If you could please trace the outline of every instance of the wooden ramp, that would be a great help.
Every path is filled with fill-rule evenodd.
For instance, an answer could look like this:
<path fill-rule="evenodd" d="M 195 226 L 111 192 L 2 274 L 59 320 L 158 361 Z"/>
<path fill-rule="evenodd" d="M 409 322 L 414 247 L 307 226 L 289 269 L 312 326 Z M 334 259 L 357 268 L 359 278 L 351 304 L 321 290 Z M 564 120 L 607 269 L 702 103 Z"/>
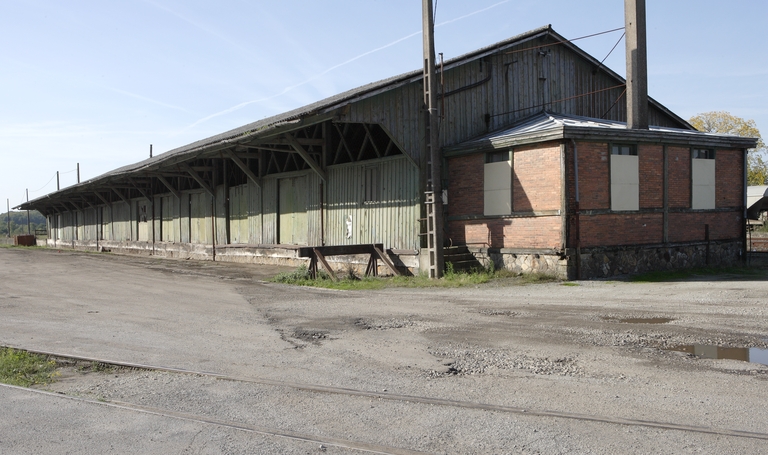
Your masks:
<path fill-rule="evenodd" d="M 332 256 L 351 255 L 359 255 L 368 254 L 370 257 L 365 274 L 367 276 L 371 275 L 378 276 L 378 260 L 380 260 L 397 276 L 401 275 L 394 265 L 384 252 L 383 244 L 358 244 L 356 245 L 320 246 L 303 247 L 299 248 L 299 257 L 306 257 L 310 258 L 310 262 L 309 271 L 312 278 L 317 278 L 317 268 L 318 262 L 322 265 L 333 281 L 339 281 L 334 272 L 326 260 L 326 257 Z"/>

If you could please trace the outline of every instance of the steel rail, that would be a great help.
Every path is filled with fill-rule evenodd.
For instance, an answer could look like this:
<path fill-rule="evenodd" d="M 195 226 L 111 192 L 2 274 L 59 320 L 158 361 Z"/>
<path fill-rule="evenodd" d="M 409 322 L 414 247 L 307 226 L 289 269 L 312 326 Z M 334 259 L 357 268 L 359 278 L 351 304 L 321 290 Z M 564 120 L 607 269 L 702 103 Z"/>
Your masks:
<path fill-rule="evenodd" d="M 421 455 L 426 452 L 423 452 L 362 442 L 327 436 L 319 436 L 285 430 L 214 418 L 197 414 L 193 414 L 118 401 L 106 400 L 100 401 L 79 397 L 10 385 L 0 383 L 2 387 L 24 391 L 67 400 L 142 413 L 152 415 L 197 423 L 212 425 L 254 433 L 305 442 L 317 443 L 326 446 L 332 446 L 362 451 L 370 453 L 389 455 Z"/>
<path fill-rule="evenodd" d="M 381 399 L 391 401 L 408 402 L 467 409 L 492 411 L 529 416 L 556 418 L 612 424 L 616 425 L 644 427 L 733 437 L 768 440 L 768 433 L 757 432 L 665 422 L 575 413 L 562 411 L 538 410 L 512 406 L 434 398 L 384 392 L 375 392 L 348 388 L 300 383 L 278 380 L 227 375 L 218 373 L 171 367 L 158 366 L 70 355 L 34 350 L 25 350 L 28 352 L 47 356 L 57 359 L 86 361 L 127 368 L 204 376 L 217 379 L 279 387 L 286 387 L 304 391 Z"/>

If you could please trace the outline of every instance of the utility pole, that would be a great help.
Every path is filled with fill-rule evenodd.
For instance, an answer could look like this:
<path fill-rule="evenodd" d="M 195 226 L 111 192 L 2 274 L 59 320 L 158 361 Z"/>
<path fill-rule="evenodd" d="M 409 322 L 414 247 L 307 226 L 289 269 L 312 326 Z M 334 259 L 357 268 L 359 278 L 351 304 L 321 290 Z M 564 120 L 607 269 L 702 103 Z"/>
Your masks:
<path fill-rule="evenodd" d="M 8 198 L 7 200 L 7 224 L 8 230 L 7 237 L 11 237 L 10 218 L 10 203 Z"/>
<path fill-rule="evenodd" d="M 425 201 L 427 216 L 427 243 L 429 258 L 429 272 L 430 278 L 442 278 L 444 268 L 443 233 L 443 220 L 441 154 L 438 131 L 439 121 L 439 114 L 437 108 L 437 85 L 435 59 L 434 32 L 434 21 L 432 0 L 423 0 L 422 4 L 423 28 L 424 81 L 425 133 L 425 153 L 427 161 L 427 182 L 425 196 Z"/>
<path fill-rule="evenodd" d="M 58 170 L 56 173 L 57 189 L 58 192 L 60 189 L 60 173 Z"/>
<path fill-rule="evenodd" d="M 77 164 L 77 182 L 79 185 L 80 181 L 80 166 L 78 162 Z"/>
<path fill-rule="evenodd" d="M 625 0 L 626 63 L 627 71 L 627 129 L 649 129 L 648 111 L 647 66 L 646 27 L 646 15 L 645 0 Z"/>

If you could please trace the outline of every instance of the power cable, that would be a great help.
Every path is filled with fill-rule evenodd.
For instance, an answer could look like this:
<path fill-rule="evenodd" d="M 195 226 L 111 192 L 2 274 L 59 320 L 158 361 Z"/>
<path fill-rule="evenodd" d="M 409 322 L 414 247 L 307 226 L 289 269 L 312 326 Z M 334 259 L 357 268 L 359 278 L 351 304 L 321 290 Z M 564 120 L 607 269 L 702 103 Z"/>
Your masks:
<path fill-rule="evenodd" d="M 622 84 L 614 86 L 605 88 L 593 91 L 586 93 L 551 101 L 546 103 L 535 105 L 517 109 L 510 111 L 497 114 L 492 114 L 491 117 L 495 117 L 499 116 L 506 115 L 518 112 L 545 106 L 578 98 L 591 95 L 602 92 L 612 90 L 618 88 L 625 87 L 625 84 Z"/>
<path fill-rule="evenodd" d="M 48 182 L 40 188 L 36 190 L 30 191 L 31 193 L 35 193 L 40 191 L 45 188 L 48 184 L 50 184 L 52 180 L 56 177 L 56 174 L 54 174 Z"/>
<path fill-rule="evenodd" d="M 606 56 L 600 63 L 596 69 L 594 70 L 595 74 L 603 65 L 605 61 L 612 53 L 625 36 L 626 34 L 627 33 L 623 33 L 619 39 L 613 47 Z"/>
<path fill-rule="evenodd" d="M 593 37 L 615 32 L 620 30 L 624 30 L 625 27 L 618 28 L 601 32 L 583 36 L 575 38 L 569 40 L 565 40 L 533 47 L 511 51 L 505 54 L 512 54 L 530 50 L 533 50 L 553 46 L 567 43 Z"/>

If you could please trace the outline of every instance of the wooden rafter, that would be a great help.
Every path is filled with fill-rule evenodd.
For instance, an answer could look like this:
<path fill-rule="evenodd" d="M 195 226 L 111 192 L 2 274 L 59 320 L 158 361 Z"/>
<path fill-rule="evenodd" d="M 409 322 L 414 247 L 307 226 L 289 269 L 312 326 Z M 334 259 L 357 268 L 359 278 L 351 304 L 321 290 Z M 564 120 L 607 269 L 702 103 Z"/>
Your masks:
<path fill-rule="evenodd" d="M 295 149 L 304 160 L 321 178 L 324 182 L 328 180 L 325 172 L 309 154 L 299 142 L 292 136 L 290 134 L 286 134 L 285 137 L 293 148 Z"/>
<path fill-rule="evenodd" d="M 130 202 L 129 199 L 126 198 L 118 188 L 114 187 L 110 187 L 111 190 L 117 194 L 120 199 L 130 206 Z"/>
<path fill-rule="evenodd" d="M 175 197 L 180 200 L 181 199 L 180 194 L 164 176 L 160 175 L 156 176 L 160 182 L 167 187 Z"/>
<path fill-rule="evenodd" d="M 382 155 L 379 149 L 376 144 L 368 126 L 364 123 L 363 122 L 363 127 L 365 131 L 366 136 L 365 137 L 371 144 L 378 158 L 382 158 Z M 362 149 L 363 147 L 364 149 L 365 139 L 361 148 L 361 155 L 362 153 Z"/>
<path fill-rule="evenodd" d="M 333 123 L 340 136 L 340 141 L 336 151 L 333 164 L 337 164 L 339 161 L 339 156 L 342 150 L 346 151 L 350 161 L 354 161 L 354 158 L 345 137 L 347 133 L 349 128 L 349 123 L 345 124 L 343 130 L 337 125 L 339 124 Z"/>
<path fill-rule="evenodd" d="M 142 195 L 145 198 L 149 201 L 151 201 L 151 198 L 145 192 L 133 179 L 129 178 L 128 177 L 128 181 L 133 185 L 135 189 L 139 191 Z"/>
<path fill-rule="evenodd" d="M 260 190 L 262 188 L 261 179 L 257 177 L 239 157 L 231 150 L 228 150 L 225 152 L 232 160 L 246 175 Z"/>
<path fill-rule="evenodd" d="M 110 205 L 110 202 L 99 193 L 100 192 L 94 191 L 94 193 L 104 204 L 109 205 Z"/>
<path fill-rule="evenodd" d="M 180 163 L 179 167 L 187 172 L 202 188 L 212 196 L 215 197 L 215 194 L 208 184 L 205 181 L 202 177 L 186 163 Z"/>

